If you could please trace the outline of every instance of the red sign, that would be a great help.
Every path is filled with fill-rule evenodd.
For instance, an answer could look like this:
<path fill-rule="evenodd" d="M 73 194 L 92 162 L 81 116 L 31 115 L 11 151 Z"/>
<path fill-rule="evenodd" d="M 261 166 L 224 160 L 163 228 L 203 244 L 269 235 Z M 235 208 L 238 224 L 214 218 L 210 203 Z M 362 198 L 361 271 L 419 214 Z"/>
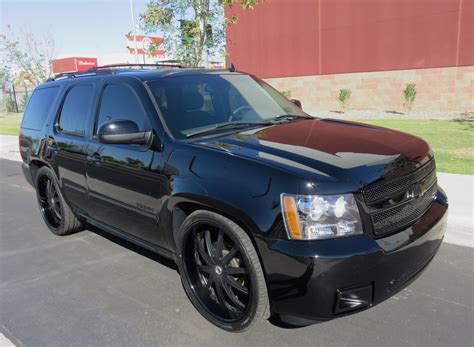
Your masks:
<path fill-rule="evenodd" d="M 127 41 L 127 48 L 131 54 L 135 54 L 135 46 L 137 49 L 137 54 L 145 54 L 157 57 L 164 57 L 165 53 L 163 46 L 164 39 L 161 37 L 157 37 L 142 35 L 136 35 L 136 46 L 134 36 L 133 34 L 126 35 Z M 150 49 L 153 45 L 155 49 Z"/>
<path fill-rule="evenodd" d="M 70 58 L 54 59 L 52 62 L 53 72 L 54 74 L 70 72 L 77 72 L 86 71 L 90 69 L 98 66 L 97 62 L 97 58 L 85 57 L 68 57 Z"/>

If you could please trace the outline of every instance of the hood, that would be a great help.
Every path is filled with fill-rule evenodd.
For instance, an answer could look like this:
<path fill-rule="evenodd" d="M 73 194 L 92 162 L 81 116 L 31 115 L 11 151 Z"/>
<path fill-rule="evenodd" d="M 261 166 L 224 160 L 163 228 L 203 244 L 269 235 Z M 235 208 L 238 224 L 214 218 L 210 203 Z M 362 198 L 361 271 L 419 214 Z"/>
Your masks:
<path fill-rule="evenodd" d="M 429 145 L 420 138 L 404 133 L 392 130 L 360 123 L 330 119 L 316 119 L 312 120 L 302 120 L 211 138 L 198 140 L 200 145 L 217 148 L 227 151 L 231 154 L 259 160 L 303 176 L 310 179 L 314 179 L 318 182 L 352 182 L 351 187 L 346 187 L 353 190 L 382 179 L 388 179 L 411 172 L 431 159 L 432 155 Z"/>

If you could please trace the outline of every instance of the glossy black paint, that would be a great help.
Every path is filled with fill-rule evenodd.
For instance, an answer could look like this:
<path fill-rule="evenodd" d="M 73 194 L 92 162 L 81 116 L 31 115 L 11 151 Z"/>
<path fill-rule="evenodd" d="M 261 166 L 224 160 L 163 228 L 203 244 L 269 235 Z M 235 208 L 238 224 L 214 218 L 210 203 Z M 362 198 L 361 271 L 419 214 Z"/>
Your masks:
<path fill-rule="evenodd" d="M 378 304 L 402 289 L 423 270 L 436 253 L 442 241 L 447 221 L 445 194 L 439 189 L 436 201 L 425 215 L 410 228 L 388 237 L 376 240 L 371 235 L 361 235 L 338 240 L 312 241 L 308 243 L 279 240 L 261 240 L 266 244 L 259 248 L 266 250 L 262 257 L 267 274 L 274 310 L 282 315 L 295 316 L 316 320 L 325 320 L 337 317 L 335 310 L 337 291 L 363 287 L 369 285 L 373 287 L 373 297 L 368 307 Z"/>
<path fill-rule="evenodd" d="M 150 143 L 152 139 L 153 135 L 153 131 L 151 130 L 143 132 L 139 131 L 137 124 L 132 121 L 126 120 L 120 121 L 115 121 L 104 124 L 99 130 L 97 135 L 100 142 L 109 144 L 146 145 Z"/>
<path fill-rule="evenodd" d="M 55 125 L 65 91 L 79 82 L 74 79 L 49 82 L 39 87 L 60 86 L 60 96 L 53 106 L 43 129 L 37 130 L 21 128 L 20 151 L 24 161 L 24 172 L 29 182 L 34 182 L 34 175 L 39 166 L 47 165 L 54 171 L 66 200 L 79 215 L 89 222 L 170 257 L 176 254 L 175 234 L 188 213 L 200 208 L 215 211 L 237 222 L 253 239 L 264 268 L 273 312 L 283 315 L 315 319 L 329 319 L 334 317 L 338 290 L 368 285 L 373 287 L 373 299 L 369 306 L 379 303 L 401 288 L 427 265 L 438 249 L 446 227 L 447 198 L 441 189 L 428 212 L 411 227 L 392 235 L 377 239 L 368 231 L 362 235 L 333 240 L 311 241 L 292 241 L 288 239 L 282 220 L 280 205 L 280 193 L 307 194 L 356 193 L 356 198 L 364 186 L 409 173 L 432 160 L 433 154 L 426 142 L 416 137 L 392 130 L 352 122 L 327 119 L 302 120 L 245 131 L 231 131 L 217 135 L 176 141 L 170 134 L 145 82 L 170 76 L 222 72 L 165 70 L 158 72 L 136 72 L 77 78 L 80 82 L 94 85 L 96 96 L 90 111 L 85 117 L 88 129 L 83 137 L 61 134 Z M 145 144 L 135 145 L 101 143 L 94 126 L 103 87 L 111 83 L 123 83 L 131 87 L 140 98 L 152 128 L 153 138 Z"/>

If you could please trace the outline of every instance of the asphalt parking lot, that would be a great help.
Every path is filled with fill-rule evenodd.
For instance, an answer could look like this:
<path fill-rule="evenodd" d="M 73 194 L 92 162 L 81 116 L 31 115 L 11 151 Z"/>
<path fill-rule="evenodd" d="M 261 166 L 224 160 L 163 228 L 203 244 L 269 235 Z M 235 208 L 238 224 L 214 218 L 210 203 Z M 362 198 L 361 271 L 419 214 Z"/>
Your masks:
<path fill-rule="evenodd" d="M 421 277 L 404 290 L 385 302 L 367 311 L 335 320 L 297 329 L 288 329 L 266 321 L 250 332 L 235 334 L 223 332 L 208 323 L 195 310 L 182 289 L 179 277 L 173 263 L 107 235 L 99 230 L 91 230 L 65 237 L 54 236 L 46 228 L 37 209 L 34 191 L 23 178 L 18 162 L 1 159 L 0 164 L 0 330 L 13 344 L 32 346 L 65 346 L 198 345 L 203 346 L 226 345 L 291 345 L 378 346 L 382 345 L 451 346 L 472 346 L 474 341 L 473 331 L 474 313 L 473 305 L 474 267 L 474 252 L 472 248 L 444 243 L 435 259 Z"/>

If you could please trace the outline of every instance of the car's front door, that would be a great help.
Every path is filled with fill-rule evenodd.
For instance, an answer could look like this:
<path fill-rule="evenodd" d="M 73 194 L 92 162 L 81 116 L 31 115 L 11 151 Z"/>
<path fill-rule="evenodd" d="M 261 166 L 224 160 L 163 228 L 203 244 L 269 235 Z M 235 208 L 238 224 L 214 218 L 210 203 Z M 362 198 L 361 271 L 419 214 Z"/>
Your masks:
<path fill-rule="evenodd" d="M 87 149 L 87 159 L 86 164 L 87 180 L 92 211 L 89 215 L 97 220 L 115 228 L 161 246 L 167 247 L 163 232 L 158 229 L 158 218 L 161 206 L 161 200 L 165 185 L 161 174 L 162 154 L 158 149 L 149 146 L 101 143 L 97 136 L 98 129 L 106 123 L 119 120 L 129 120 L 136 123 L 140 131 L 147 131 L 152 129 L 158 133 L 158 119 L 156 112 L 143 84 L 136 79 L 127 77 L 116 77 L 112 79 L 104 79 L 98 108 L 93 127 L 93 135 Z"/>

